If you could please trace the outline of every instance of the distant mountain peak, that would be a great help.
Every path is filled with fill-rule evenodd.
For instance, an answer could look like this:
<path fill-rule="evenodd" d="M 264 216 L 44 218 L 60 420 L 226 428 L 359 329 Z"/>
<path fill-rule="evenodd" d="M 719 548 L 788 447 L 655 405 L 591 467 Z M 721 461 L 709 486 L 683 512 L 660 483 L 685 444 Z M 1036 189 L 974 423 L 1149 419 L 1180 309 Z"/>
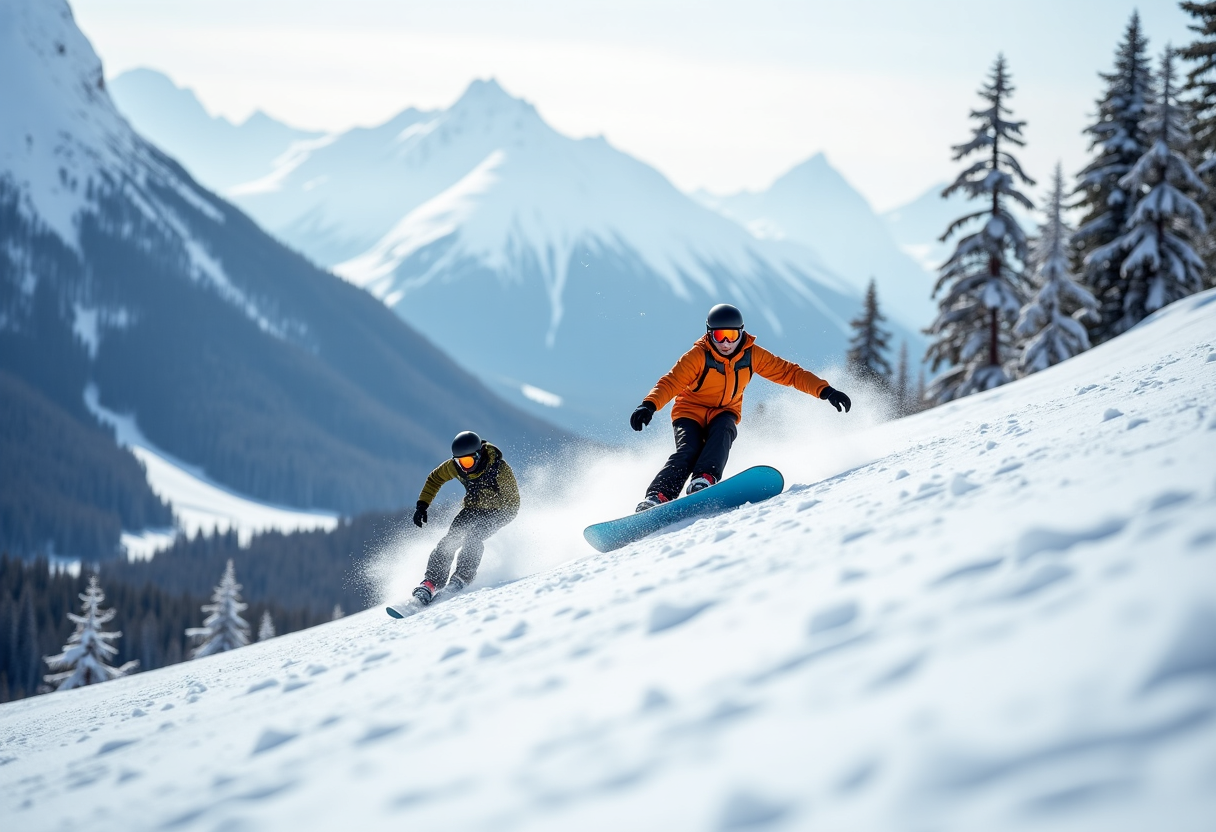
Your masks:
<path fill-rule="evenodd" d="M 491 118 L 498 114 L 509 115 L 514 114 L 530 116 L 540 121 L 534 106 L 525 100 L 511 95 L 493 78 L 473 80 L 448 112 L 449 116 L 457 118 L 467 116 L 480 119 Z"/>

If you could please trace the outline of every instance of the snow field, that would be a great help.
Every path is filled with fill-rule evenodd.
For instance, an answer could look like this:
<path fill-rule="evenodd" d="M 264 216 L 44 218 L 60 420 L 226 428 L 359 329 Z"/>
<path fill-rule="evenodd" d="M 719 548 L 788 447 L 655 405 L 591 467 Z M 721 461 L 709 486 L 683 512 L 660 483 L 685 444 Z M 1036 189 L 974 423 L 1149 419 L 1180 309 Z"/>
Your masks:
<path fill-rule="evenodd" d="M 320 529 L 331 530 L 337 526 L 338 515 L 331 512 L 304 510 L 264 503 L 240 494 L 208 477 L 202 469 L 179 460 L 154 445 L 140 430 L 134 416 L 116 413 L 101 406 L 97 387 L 90 383 L 84 392 L 85 407 L 104 424 L 114 429 L 117 442 L 131 451 L 144 467 L 151 490 L 171 505 L 177 526 L 170 529 L 148 529 L 124 532 L 122 542 L 130 559 L 147 559 L 171 545 L 178 531 L 190 537 L 200 534 L 223 533 L 235 528 L 242 546 L 256 533 L 269 530 L 290 531 Z"/>
<path fill-rule="evenodd" d="M 1216 822 L 1216 339 L 1216 292 L 1177 302 L 1126 336 L 1034 377 L 897 422 L 866 426 L 862 407 L 843 417 L 819 401 L 782 396 L 744 430 L 730 469 L 768 460 L 784 470 L 791 487 L 778 497 L 598 556 L 575 540 L 586 515 L 611 516 L 636 498 L 670 442 L 662 422 L 643 455 L 617 455 L 566 486 L 574 500 L 532 508 L 487 547 L 485 572 L 470 592 L 401 622 L 377 609 L 222 655 L 88 688 L 0 705 L 0 818 L 22 830 L 62 829 L 98 821 L 119 829 L 880 830 L 1207 830 Z M 420 563 L 383 567 L 386 581 L 416 582 Z M 526 482 L 531 505 L 544 503 Z"/>

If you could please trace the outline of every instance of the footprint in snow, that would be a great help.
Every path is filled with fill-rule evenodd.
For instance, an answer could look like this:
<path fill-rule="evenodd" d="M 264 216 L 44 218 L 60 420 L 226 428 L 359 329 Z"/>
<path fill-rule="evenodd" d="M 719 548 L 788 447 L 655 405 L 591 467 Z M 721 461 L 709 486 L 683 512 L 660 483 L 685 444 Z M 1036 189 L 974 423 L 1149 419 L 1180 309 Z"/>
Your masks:
<path fill-rule="evenodd" d="M 521 620 L 505 635 L 500 639 L 504 641 L 518 639 L 524 636 L 528 631 L 528 626 L 526 621 Z"/>
<path fill-rule="evenodd" d="M 957 497 L 979 488 L 979 485 L 969 482 L 967 478 L 968 473 L 956 473 L 952 479 L 950 485 L 950 490 L 953 495 Z"/>
<path fill-rule="evenodd" d="M 372 726 L 356 741 L 356 745 L 364 745 L 378 741 L 398 734 L 404 731 L 409 726 L 403 723 L 401 724 L 396 724 Z"/>
<path fill-rule="evenodd" d="M 681 606 L 660 602 L 652 610 L 648 627 L 648 634 L 654 634 L 668 630 L 683 624 L 695 617 L 711 606 L 714 602 L 704 602 Z"/>
<path fill-rule="evenodd" d="M 748 830 L 761 829 L 779 824 L 790 814 L 793 808 L 791 804 L 758 795 L 750 791 L 737 791 L 727 798 L 721 811 L 716 828 L 722 832 L 733 832 L 737 830 Z"/>
<path fill-rule="evenodd" d="M 809 626 L 809 632 L 814 635 L 843 627 L 855 621 L 859 615 L 859 606 L 854 600 L 847 600 L 828 606 L 817 611 L 812 615 Z"/>
<path fill-rule="evenodd" d="M 656 688 L 651 688 L 646 691 L 642 701 L 640 710 L 644 712 L 651 712 L 665 709 L 670 706 L 672 701 L 669 696 L 660 689 Z"/>
<path fill-rule="evenodd" d="M 283 732 L 272 729 L 265 729 L 258 739 L 252 752 L 253 755 L 257 755 L 278 747 L 296 738 L 299 735 L 289 732 Z"/>
<path fill-rule="evenodd" d="M 1002 600 L 1018 600 L 1032 596 L 1047 588 L 1068 578 L 1074 574 L 1072 569 L 1061 564 L 1052 563 L 1042 565 L 1027 577 L 1001 595 Z"/>
<path fill-rule="evenodd" d="M 121 739 L 106 742 L 98 750 L 97 755 L 100 756 L 108 754 L 130 745 L 134 744 L 138 740 L 130 739 Z"/>

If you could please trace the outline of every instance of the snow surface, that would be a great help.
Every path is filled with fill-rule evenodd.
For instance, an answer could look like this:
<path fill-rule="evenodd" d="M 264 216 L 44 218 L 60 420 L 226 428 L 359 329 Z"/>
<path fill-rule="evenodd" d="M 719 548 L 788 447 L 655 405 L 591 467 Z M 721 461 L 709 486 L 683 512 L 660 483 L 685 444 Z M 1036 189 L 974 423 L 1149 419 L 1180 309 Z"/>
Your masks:
<path fill-rule="evenodd" d="M 6 828 L 247 829 L 619 830 L 623 829 L 1070 830 L 1202 832 L 1216 823 L 1216 381 L 1216 291 L 1175 303 L 1123 337 L 1032 377 L 898 422 L 874 424 L 875 403 L 860 395 L 847 417 L 802 396 L 773 400 L 762 418 L 744 422 L 731 468 L 777 461 L 792 485 L 778 498 L 686 526 L 601 557 L 579 539 L 584 523 L 627 510 L 661 459 L 668 439 L 658 431 L 638 453 L 593 457 L 575 489 L 524 481 L 525 512 L 488 545 L 484 571 L 470 592 L 402 622 L 377 609 L 217 656 L 88 688 L 0 705 L 0 809 Z M 443 530 L 430 528 L 425 540 L 388 541 L 371 583 L 397 600 L 419 576 L 427 547 Z"/>
<path fill-rule="evenodd" d="M 237 492 L 209 478 L 202 469 L 178 459 L 158 448 L 142 434 L 134 416 L 115 413 L 101 406 L 97 387 L 91 383 L 84 391 L 85 405 L 101 422 L 114 428 L 118 445 L 127 447 L 145 468 L 149 485 L 153 492 L 171 504 L 176 523 L 176 529 L 153 529 L 123 532 L 121 541 L 130 559 L 146 559 L 171 545 L 178 531 L 189 536 L 235 529 L 242 545 L 247 544 L 253 534 L 267 530 L 290 531 L 319 529 L 330 530 L 336 527 L 340 517 L 332 512 L 309 511 L 261 502 Z"/>

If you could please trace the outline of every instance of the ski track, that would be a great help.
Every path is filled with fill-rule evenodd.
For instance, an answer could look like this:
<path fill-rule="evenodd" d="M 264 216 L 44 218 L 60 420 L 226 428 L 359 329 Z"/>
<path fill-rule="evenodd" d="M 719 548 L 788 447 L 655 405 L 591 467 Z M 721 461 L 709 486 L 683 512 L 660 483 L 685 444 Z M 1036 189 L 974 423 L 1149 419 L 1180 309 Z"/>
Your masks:
<path fill-rule="evenodd" d="M 790 470 L 784 495 L 603 555 L 577 550 L 564 565 L 507 584 L 473 589 L 401 622 L 378 609 L 229 653 L 97 686 L 0 705 L 0 822 L 6 829 L 243 830 L 259 829 L 654 830 L 1209 830 L 1216 827 L 1216 326 L 1216 292 L 1183 301 L 1116 341 L 1021 383 L 863 432 L 872 461 L 812 484 Z"/>

